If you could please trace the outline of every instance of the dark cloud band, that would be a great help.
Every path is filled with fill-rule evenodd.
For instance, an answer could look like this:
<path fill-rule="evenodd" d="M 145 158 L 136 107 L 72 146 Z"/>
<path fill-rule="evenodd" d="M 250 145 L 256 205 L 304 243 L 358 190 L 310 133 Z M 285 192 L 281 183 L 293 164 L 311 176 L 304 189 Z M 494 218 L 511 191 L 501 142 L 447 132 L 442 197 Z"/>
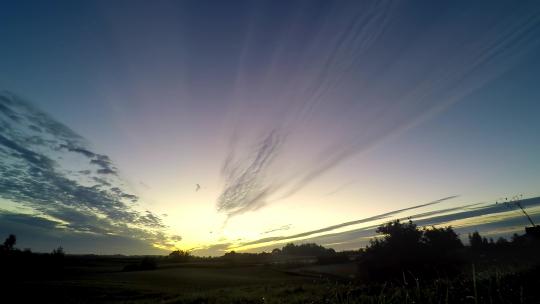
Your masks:
<path fill-rule="evenodd" d="M 151 243 L 159 244 L 169 242 L 168 236 L 163 230 L 165 226 L 160 217 L 149 211 L 137 211 L 138 196 L 126 191 L 109 156 L 92 152 L 81 137 L 67 127 L 59 123 L 30 104 L 7 92 L 1 92 L 0 100 L 0 197 L 31 209 L 37 217 L 35 223 L 44 218 L 49 218 L 58 225 L 49 227 L 77 233 L 95 234 L 104 236 L 113 235 L 135 238 Z M 78 156 L 83 158 L 77 162 L 77 170 L 68 169 L 73 163 L 66 163 L 65 158 L 73 158 Z"/>

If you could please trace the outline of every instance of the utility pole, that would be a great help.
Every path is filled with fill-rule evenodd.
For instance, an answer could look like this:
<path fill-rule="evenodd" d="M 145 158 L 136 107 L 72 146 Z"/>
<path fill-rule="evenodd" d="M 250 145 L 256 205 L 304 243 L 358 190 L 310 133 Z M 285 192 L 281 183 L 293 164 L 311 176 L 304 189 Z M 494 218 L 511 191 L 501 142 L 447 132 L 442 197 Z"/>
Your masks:
<path fill-rule="evenodd" d="M 519 196 L 517 195 L 513 197 L 512 198 L 510 201 L 505 202 L 505 203 L 509 208 L 511 204 L 516 205 L 521 210 L 533 227 L 535 227 L 536 226 L 532 219 L 529 215 L 525 210 L 521 204 L 521 200 L 523 196 L 523 195 L 520 194 Z M 504 199 L 507 200 L 507 198 Z"/>

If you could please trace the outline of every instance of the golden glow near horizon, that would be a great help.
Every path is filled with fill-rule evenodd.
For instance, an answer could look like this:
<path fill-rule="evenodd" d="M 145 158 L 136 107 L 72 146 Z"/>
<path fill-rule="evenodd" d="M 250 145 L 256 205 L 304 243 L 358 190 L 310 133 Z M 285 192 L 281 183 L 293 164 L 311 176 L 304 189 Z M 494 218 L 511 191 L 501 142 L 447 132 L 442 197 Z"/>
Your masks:
<path fill-rule="evenodd" d="M 270 206 L 249 216 L 238 216 L 226 221 L 226 217 L 218 214 L 214 211 L 210 193 L 202 194 L 195 192 L 189 195 L 192 200 L 200 204 L 188 208 L 191 216 L 183 216 L 179 215 L 180 221 L 171 222 L 170 228 L 179 231 L 183 231 L 183 240 L 177 243 L 177 249 L 192 250 L 196 254 L 217 245 L 220 249 L 211 255 L 219 255 L 231 250 L 240 251 L 253 251 L 268 250 L 271 246 L 280 247 L 287 242 L 303 242 L 310 239 L 348 232 L 368 227 L 373 227 L 397 218 L 405 219 L 416 214 L 469 205 L 473 205 L 462 209 L 436 213 L 438 216 L 452 215 L 457 212 L 468 211 L 492 205 L 493 203 L 468 204 L 458 198 L 432 207 L 428 207 L 402 212 L 394 216 L 297 237 L 287 237 L 314 230 L 391 211 L 402 207 L 398 205 L 393 209 L 374 210 L 368 198 L 363 202 L 359 200 L 357 204 L 349 204 L 341 203 L 339 212 L 333 211 L 338 201 L 342 202 L 343 197 L 331 199 L 327 197 L 299 195 Z M 524 216 L 515 210 L 510 210 L 492 215 L 488 214 L 466 219 L 450 220 L 434 226 L 446 226 L 450 225 L 456 228 L 476 227 L 483 224 L 500 222 L 505 220 L 518 219 Z M 305 211 L 309 204 L 298 203 L 298 201 L 316 204 L 320 206 L 323 202 L 328 202 L 327 207 L 313 210 L 307 215 Z M 288 238 L 275 240 L 262 241 L 249 245 L 243 245 L 249 242 L 279 236 Z M 345 246 L 355 240 L 324 244 L 328 246 L 339 245 Z M 540 213 L 540 207 L 534 207 L 529 210 L 532 216 Z M 380 206 L 390 206 L 392 201 L 381 201 L 379 197 Z M 427 215 L 414 218 L 415 221 L 431 218 Z M 366 241 L 376 235 L 358 237 Z M 291 200 L 296 202 L 292 208 Z M 362 206 L 371 206 L 371 208 L 362 208 Z M 202 216 L 192 216 L 198 213 Z M 508 230 L 514 232 L 516 228 Z M 403 203 L 403 207 L 410 207 L 408 206 Z M 501 229 L 501 233 L 507 230 Z M 278 229 L 284 227 L 288 229 Z M 207 216 L 211 214 L 216 216 Z"/>

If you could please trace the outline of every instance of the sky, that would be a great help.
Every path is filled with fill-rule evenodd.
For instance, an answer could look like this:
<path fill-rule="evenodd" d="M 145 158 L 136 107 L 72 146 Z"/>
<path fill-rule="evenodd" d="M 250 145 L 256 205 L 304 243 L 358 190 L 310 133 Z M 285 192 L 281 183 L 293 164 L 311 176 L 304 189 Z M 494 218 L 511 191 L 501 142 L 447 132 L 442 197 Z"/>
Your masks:
<path fill-rule="evenodd" d="M 341 250 L 364 247 L 377 225 L 393 219 L 410 217 L 422 225 L 452 225 L 464 236 L 475 229 L 494 237 L 522 231 L 528 220 L 513 206 L 501 202 L 522 198 L 534 220 L 540 221 L 540 89 L 536 77 L 540 71 L 540 5 L 537 1 L 177 1 L 0 1 L 0 235 L 17 234 L 19 247 L 46 252 L 62 245 L 68 253 L 131 254 L 165 254 L 175 249 L 190 250 L 197 255 L 219 255 L 229 250 L 259 252 L 290 242 L 315 242 Z"/>

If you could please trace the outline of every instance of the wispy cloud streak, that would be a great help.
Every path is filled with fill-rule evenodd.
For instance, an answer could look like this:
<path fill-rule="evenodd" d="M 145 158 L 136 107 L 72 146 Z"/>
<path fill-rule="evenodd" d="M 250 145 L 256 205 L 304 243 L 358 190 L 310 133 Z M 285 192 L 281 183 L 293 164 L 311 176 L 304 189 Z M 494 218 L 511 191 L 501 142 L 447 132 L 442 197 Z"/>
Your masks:
<path fill-rule="evenodd" d="M 416 224 L 421 227 L 441 225 L 452 225 L 457 232 L 462 234 L 461 238 L 466 238 L 466 234 L 476 230 L 486 235 L 507 236 L 514 232 L 523 233 L 523 229 L 528 223 L 522 214 L 514 213 L 511 208 L 502 204 L 488 203 L 473 203 L 460 206 L 413 214 L 404 217 L 403 212 L 435 204 L 439 201 L 415 206 L 355 221 L 348 222 L 324 228 L 288 236 L 264 238 L 255 241 L 232 245 L 229 249 L 237 249 L 247 247 L 254 251 L 267 250 L 278 247 L 288 242 L 314 242 L 344 250 L 356 249 L 366 245 L 372 237 L 376 235 L 375 230 L 381 224 L 376 222 L 381 220 L 388 221 L 399 219 L 406 220 L 411 219 Z M 522 204 L 525 208 L 537 210 L 540 205 L 540 198 L 537 197 L 523 200 Z M 354 225 L 357 224 L 369 224 L 365 226 L 344 231 L 333 232 L 335 229 Z M 540 213 L 536 212 L 531 215 L 536 219 L 540 218 Z"/>
<path fill-rule="evenodd" d="M 272 229 L 262 232 L 262 234 L 267 234 L 279 231 L 289 230 L 291 228 L 292 224 L 286 224 L 288 225 L 284 225 L 280 227 Z"/>
<path fill-rule="evenodd" d="M 357 220 L 342 223 L 318 229 L 287 236 L 280 236 L 264 238 L 248 242 L 241 244 L 241 246 L 247 246 L 262 243 L 279 241 L 283 241 L 292 239 L 303 238 L 308 237 L 315 234 L 323 233 L 331 231 L 349 226 L 361 224 L 379 220 L 390 219 L 394 216 L 404 212 L 416 209 L 434 205 L 441 203 L 445 201 L 450 200 L 458 196 L 451 196 L 449 197 L 443 198 L 435 201 L 410 207 L 389 212 Z"/>
<path fill-rule="evenodd" d="M 258 209 L 268 203 L 291 196 L 348 159 L 373 147 L 386 139 L 418 124 L 485 85 L 518 63 L 521 57 L 537 49 L 540 43 L 539 6 L 515 6 L 513 14 L 508 14 L 508 8 L 503 4 L 480 8 L 463 3 L 448 7 L 464 13 L 433 16 L 433 10 L 382 1 L 368 1 L 361 4 L 357 2 L 343 2 L 323 8 L 314 6 L 307 14 L 305 9 L 284 18 L 283 23 L 292 25 L 267 39 L 279 47 L 269 47 L 269 52 L 257 52 L 261 41 L 246 41 L 245 54 L 238 76 L 232 119 L 233 134 L 228 155 L 224 161 L 225 185 L 217 201 L 217 209 L 230 217 Z M 255 22 L 250 29 L 256 37 L 267 29 Z M 483 16 L 478 18 L 474 11 L 482 8 Z M 302 29 L 292 26 L 297 23 L 303 24 Z M 306 35 L 305 28 L 314 29 Z M 312 138 L 313 134 L 319 134 L 317 139 Z"/>

